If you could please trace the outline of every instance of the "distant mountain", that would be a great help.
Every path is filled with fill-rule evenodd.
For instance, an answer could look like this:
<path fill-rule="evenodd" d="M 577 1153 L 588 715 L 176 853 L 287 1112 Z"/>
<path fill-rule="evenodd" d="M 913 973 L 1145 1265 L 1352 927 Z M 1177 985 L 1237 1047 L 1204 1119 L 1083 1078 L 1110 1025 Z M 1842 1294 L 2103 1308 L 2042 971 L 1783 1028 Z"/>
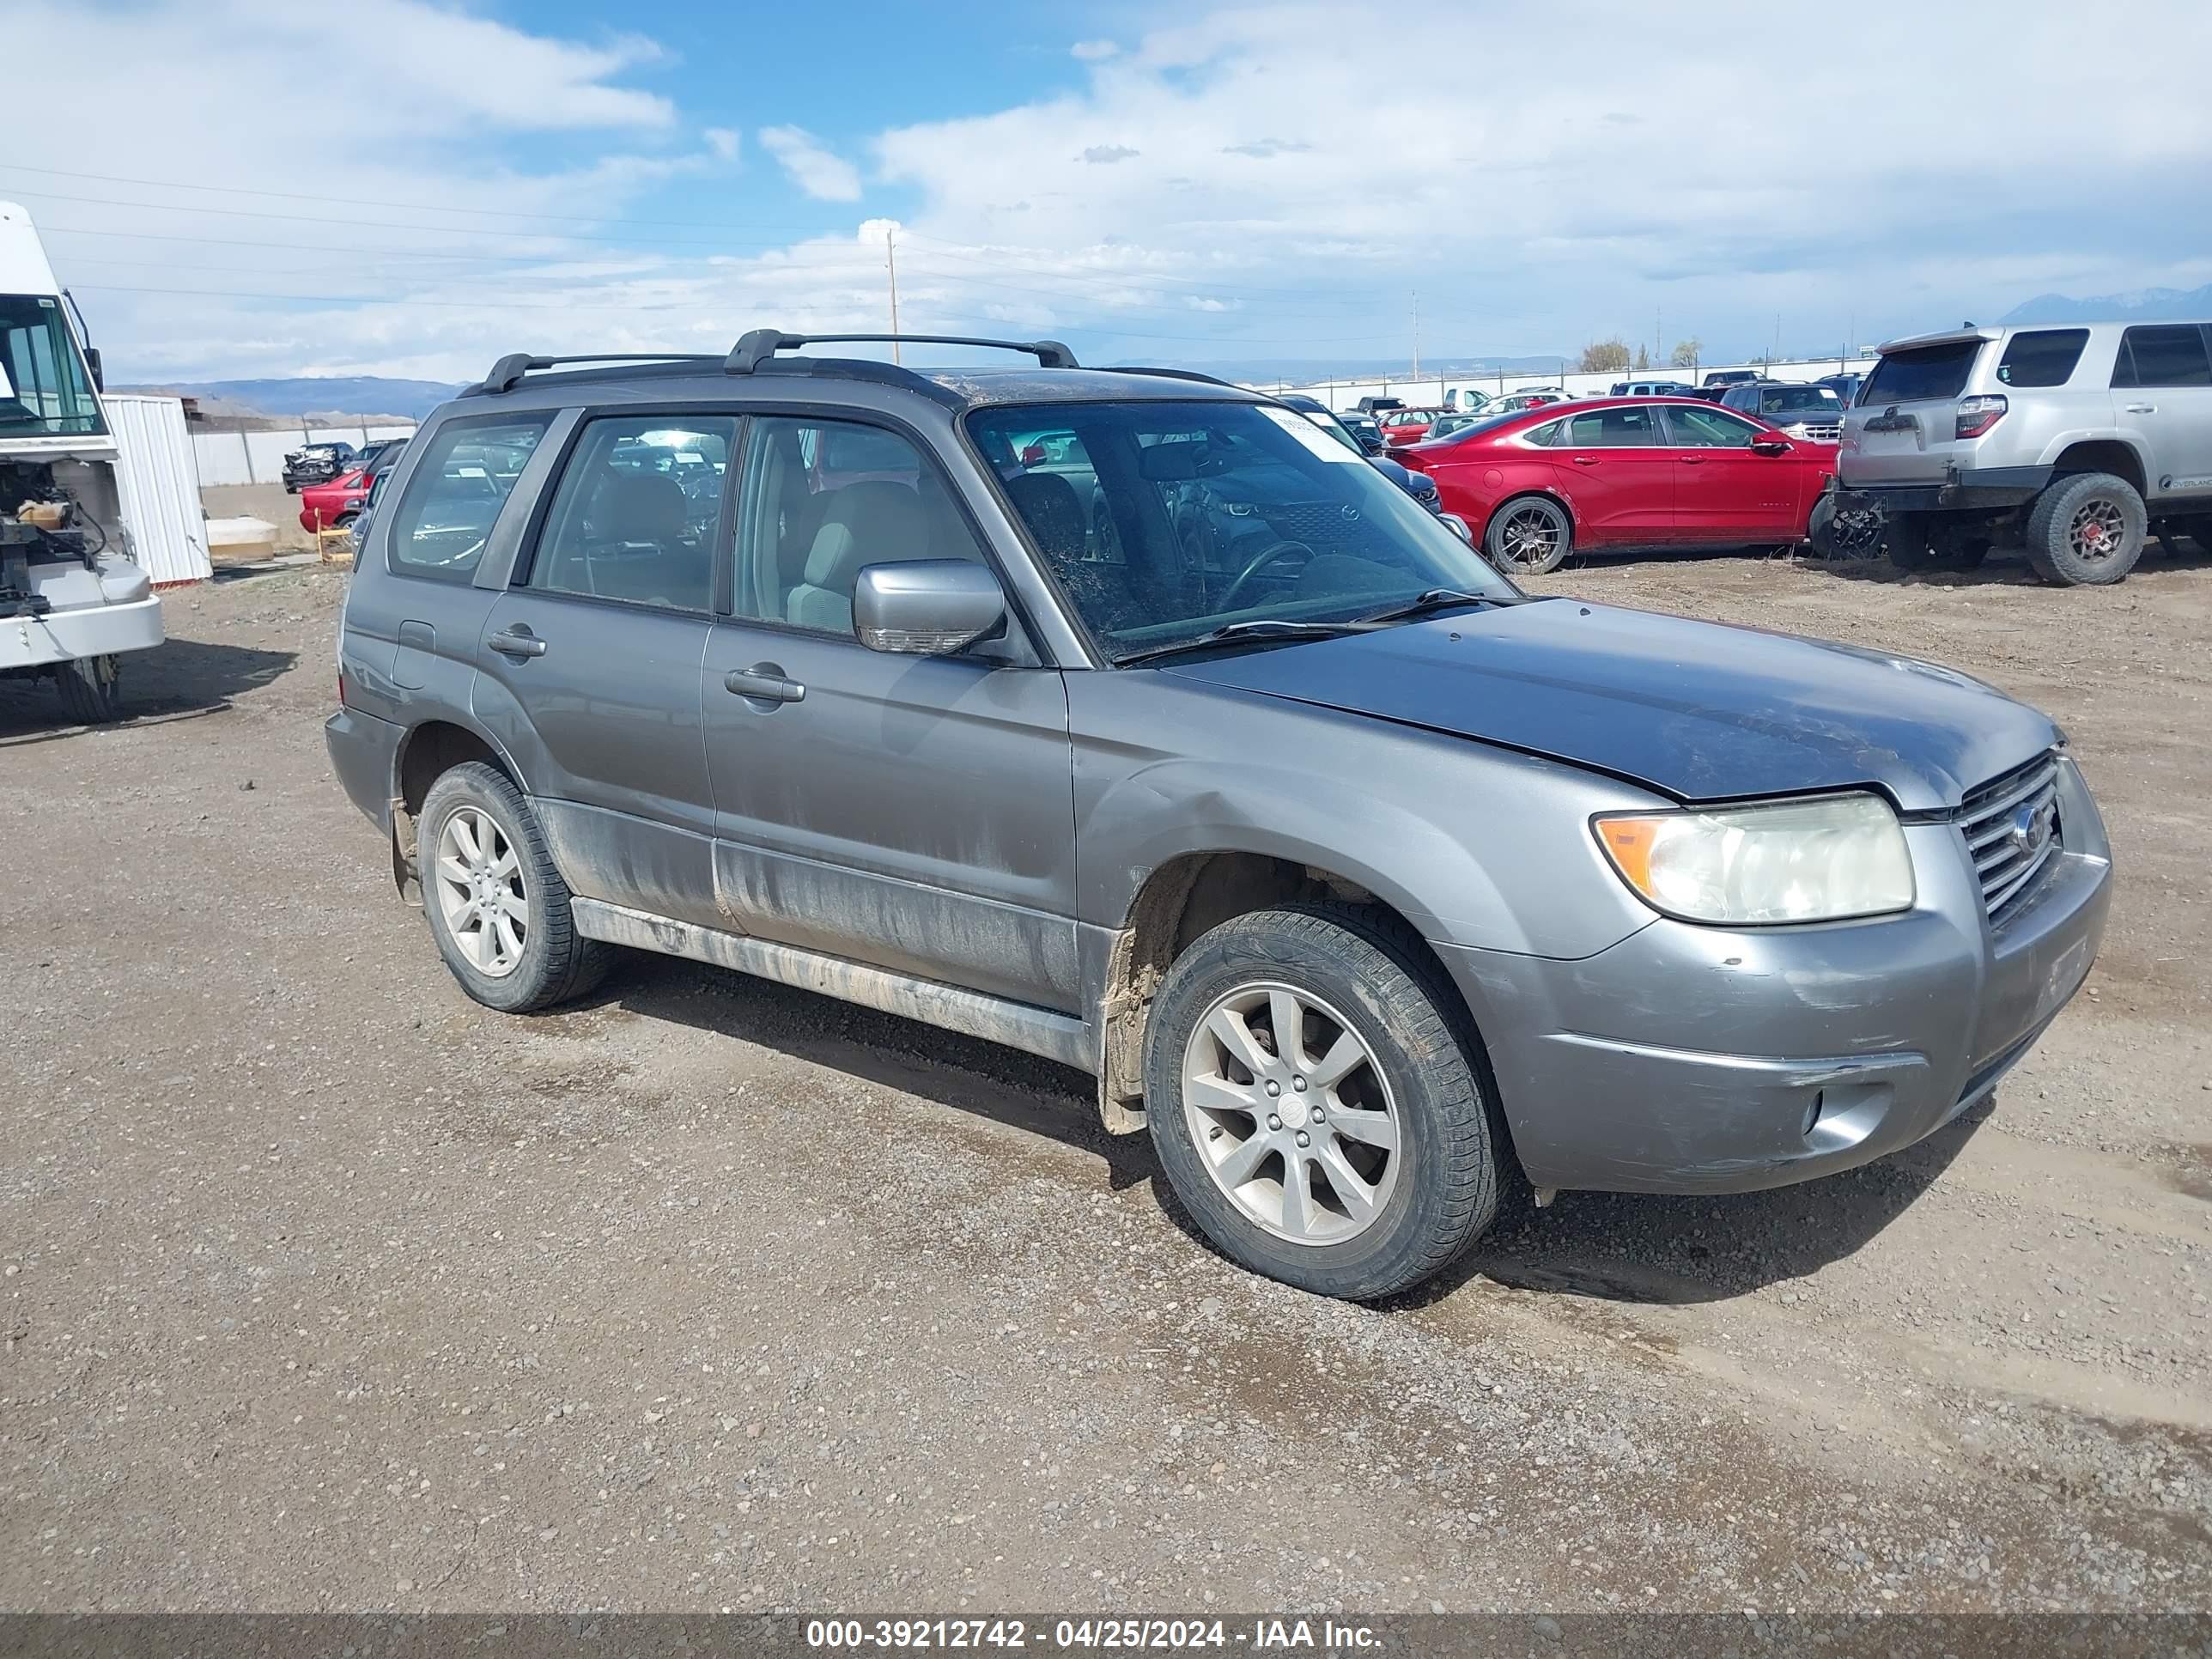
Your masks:
<path fill-rule="evenodd" d="M 1411 365 L 1405 360 L 1380 362 L 1374 360 L 1256 358 L 1213 361 L 1182 360 L 1177 364 L 1233 381 L 1264 384 L 1280 382 L 1310 385 L 1332 380 L 1412 380 Z M 1474 360 L 1463 357 L 1425 359 L 1421 366 L 1420 380 L 1537 376 L 1555 378 L 1563 363 L 1571 371 L 1580 356 L 1578 352 L 1565 356 L 1533 356 Z"/>
<path fill-rule="evenodd" d="M 1997 320 L 2003 324 L 2045 324 L 2119 320 L 2130 321 L 2197 320 L 2212 316 L 2212 283 L 2193 290 L 2156 288 L 2111 295 L 2078 299 L 2057 294 L 2044 294 L 2024 302 Z"/>
<path fill-rule="evenodd" d="M 267 416 L 392 416 L 420 419 L 459 388 L 447 383 L 373 376 L 307 377 L 137 386 L 116 389 L 160 392 L 199 398 L 210 413 L 256 414 Z"/>

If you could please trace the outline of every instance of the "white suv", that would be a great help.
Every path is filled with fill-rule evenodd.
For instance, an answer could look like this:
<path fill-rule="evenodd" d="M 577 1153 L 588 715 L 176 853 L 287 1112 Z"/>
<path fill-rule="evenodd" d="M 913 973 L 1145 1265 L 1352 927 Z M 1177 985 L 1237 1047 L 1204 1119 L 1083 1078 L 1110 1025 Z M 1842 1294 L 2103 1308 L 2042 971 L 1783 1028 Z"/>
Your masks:
<path fill-rule="evenodd" d="M 1975 564 L 1995 545 L 2024 543 L 2029 560 L 2046 580 L 2068 585 L 2116 583 L 2135 565 L 2153 528 L 2189 534 L 2212 553 L 2212 325 L 2196 323 L 2105 324 L 2065 326 L 1966 328 L 1890 342 L 1844 423 L 1838 465 L 1841 490 L 1887 514 L 1890 558 L 1904 568 Z"/>

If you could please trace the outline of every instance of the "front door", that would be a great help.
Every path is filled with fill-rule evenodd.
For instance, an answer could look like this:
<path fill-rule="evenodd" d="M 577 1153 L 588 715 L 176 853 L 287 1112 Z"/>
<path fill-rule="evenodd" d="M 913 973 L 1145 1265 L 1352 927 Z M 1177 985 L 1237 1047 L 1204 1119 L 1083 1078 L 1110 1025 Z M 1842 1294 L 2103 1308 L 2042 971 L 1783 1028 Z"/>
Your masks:
<path fill-rule="evenodd" d="M 715 880 L 724 924 L 789 945 L 1071 1013 L 1080 1011 L 1075 957 L 1072 759 L 1065 692 L 1057 670 L 1042 667 L 1019 636 L 945 658 L 877 653 L 852 633 L 852 592 L 864 565 L 927 558 L 985 558 L 937 465 L 903 434 L 865 424 L 763 416 L 750 422 L 738 512 L 732 613 L 713 629 L 701 689 L 715 810 Z"/>
<path fill-rule="evenodd" d="M 1577 541 L 1585 546 L 1664 543 L 1674 536 L 1675 458 L 1666 449 L 1655 405 L 1629 404 L 1583 411 L 1564 420 L 1557 442 L 1561 484 L 1574 513 Z"/>
<path fill-rule="evenodd" d="M 1788 454 L 1761 454 L 1750 447 L 1766 429 L 1729 410 L 1679 404 L 1663 404 L 1674 466 L 1674 540 L 1689 543 L 1723 545 L 1797 540 L 1804 532 L 1798 496 L 1802 486 L 1801 463 Z"/>
<path fill-rule="evenodd" d="M 533 544 L 524 547 L 511 585 L 489 611 L 480 642 L 473 711 L 520 764 L 557 866 L 577 894 L 705 925 L 717 925 L 713 876 L 714 812 L 701 720 L 700 672 L 712 629 L 714 568 L 724 541 L 721 487 L 738 427 L 732 417 L 669 415 L 588 419 L 580 428 Z"/>
<path fill-rule="evenodd" d="M 2212 329 L 2194 323 L 2130 326 L 2123 333 L 2115 368 L 2112 394 L 2118 426 L 2142 443 L 2148 458 L 2147 494 L 2169 510 L 2201 510 L 2212 506 Z"/>

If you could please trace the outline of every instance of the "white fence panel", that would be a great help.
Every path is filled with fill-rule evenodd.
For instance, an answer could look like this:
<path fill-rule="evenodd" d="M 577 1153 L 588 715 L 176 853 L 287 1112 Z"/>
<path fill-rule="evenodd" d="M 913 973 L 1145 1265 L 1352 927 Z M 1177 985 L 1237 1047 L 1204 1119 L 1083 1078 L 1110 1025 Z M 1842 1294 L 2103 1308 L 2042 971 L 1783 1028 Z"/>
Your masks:
<path fill-rule="evenodd" d="M 410 436 L 416 428 L 412 422 L 360 424 L 246 432 L 198 432 L 191 436 L 203 483 L 210 486 L 281 483 L 283 455 L 310 441 L 345 441 L 357 447 L 377 439 Z"/>
<path fill-rule="evenodd" d="M 101 402 L 118 447 L 118 473 L 121 510 L 132 556 L 159 587 L 209 579 L 211 570 L 194 447 L 187 432 L 182 403 L 178 398 L 138 394 L 102 394 Z"/>

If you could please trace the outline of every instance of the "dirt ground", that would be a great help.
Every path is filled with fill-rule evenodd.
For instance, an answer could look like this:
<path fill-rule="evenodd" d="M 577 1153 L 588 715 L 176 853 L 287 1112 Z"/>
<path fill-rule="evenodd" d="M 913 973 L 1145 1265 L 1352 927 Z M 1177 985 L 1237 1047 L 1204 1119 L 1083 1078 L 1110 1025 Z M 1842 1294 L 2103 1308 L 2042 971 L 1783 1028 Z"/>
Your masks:
<path fill-rule="evenodd" d="M 2002 562 L 1969 580 L 1899 582 L 1880 568 L 1734 556 L 1646 560 L 1569 569 L 1547 589 L 1905 650 L 1964 667 L 2052 711 L 2066 726 L 2111 822 L 2121 886 L 2091 987 L 1984 1109 L 1903 1155 L 1825 1182 L 1741 1198 L 1677 1200 L 1573 1194 L 1486 1243 L 1453 1281 L 1386 1310 L 1325 1304 L 1237 1273 L 1197 1243 L 1166 1201 L 1146 1142 L 1103 1136 L 1073 1073 L 810 995 L 660 958 L 631 959 L 587 1007 L 518 1021 L 465 1000 L 325 764 L 340 573 L 311 568 L 187 591 L 168 602 L 172 642 L 130 672 L 137 718 L 104 732 L 61 727 L 49 691 L 0 690 L 0 819 L 15 825 L 0 934 L 10 1010 L 0 1214 L 0 1605 L 18 1608 L 1008 1610 L 2206 1608 L 2212 1595 L 2212 911 L 2203 872 L 2212 782 L 2212 564 L 2154 558 L 2118 590 L 2053 592 Z"/>

